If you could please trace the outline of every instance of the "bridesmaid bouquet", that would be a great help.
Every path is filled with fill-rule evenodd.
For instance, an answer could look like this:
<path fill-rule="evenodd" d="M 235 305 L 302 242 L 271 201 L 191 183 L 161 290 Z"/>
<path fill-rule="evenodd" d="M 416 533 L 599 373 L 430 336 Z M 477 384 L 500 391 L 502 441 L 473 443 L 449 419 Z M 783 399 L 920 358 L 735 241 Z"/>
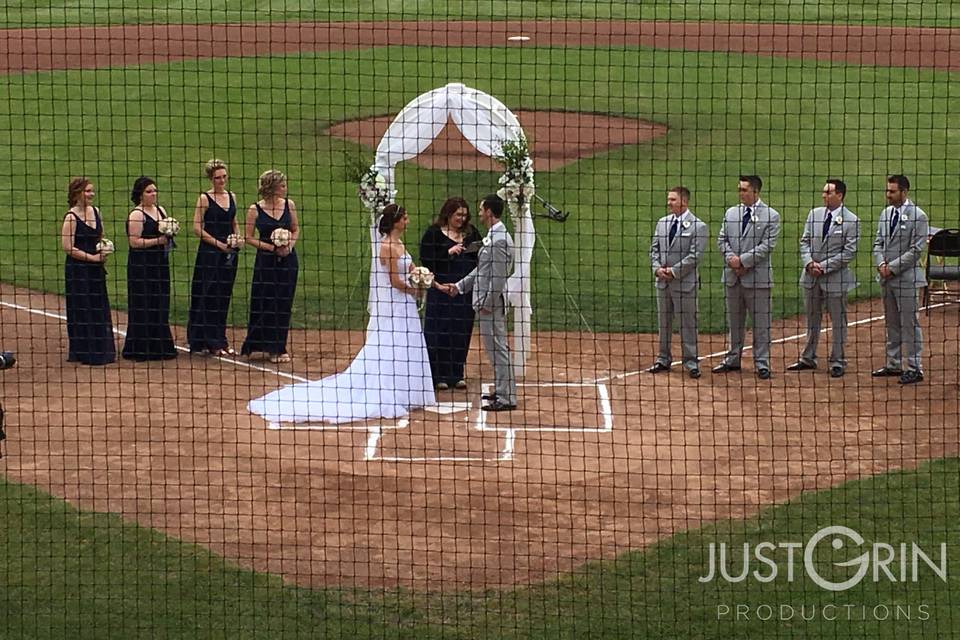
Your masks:
<path fill-rule="evenodd" d="M 226 243 L 230 249 L 240 249 L 243 245 L 244 242 L 242 237 L 237 234 L 230 234 L 227 236 Z"/>
<path fill-rule="evenodd" d="M 408 276 L 408 281 L 411 286 L 418 289 L 423 290 L 431 288 L 434 282 L 435 276 L 427 267 L 419 266 L 411 270 Z"/>
<path fill-rule="evenodd" d="M 180 223 L 175 218 L 167 217 L 162 219 L 158 222 L 158 226 L 160 233 L 170 238 L 174 237 L 180 230 Z"/>
<path fill-rule="evenodd" d="M 111 240 L 104 238 L 97 243 L 96 248 L 97 252 L 105 256 L 112 254 L 115 250 L 114 244 Z"/>
<path fill-rule="evenodd" d="M 275 247 L 284 247 L 290 244 L 291 236 L 290 231 L 284 228 L 276 228 L 271 234 L 270 238 Z"/>

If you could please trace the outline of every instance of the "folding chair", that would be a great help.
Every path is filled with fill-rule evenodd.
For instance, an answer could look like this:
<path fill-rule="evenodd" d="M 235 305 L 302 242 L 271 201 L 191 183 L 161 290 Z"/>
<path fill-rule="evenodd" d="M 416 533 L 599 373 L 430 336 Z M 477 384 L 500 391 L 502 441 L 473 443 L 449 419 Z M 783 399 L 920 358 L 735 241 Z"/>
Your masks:
<path fill-rule="evenodd" d="M 941 291 L 931 291 L 931 282 L 935 280 L 943 282 L 950 281 L 960 281 L 960 264 L 946 264 L 946 258 L 960 258 L 960 229 L 941 229 L 931 237 L 928 246 L 926 269 L 926 277 L 927 283 L 923 291 L 923 304 L 929 314 L 930 297 L 934 294 L 945 295 L 951 294 L 945 284 Z"/>

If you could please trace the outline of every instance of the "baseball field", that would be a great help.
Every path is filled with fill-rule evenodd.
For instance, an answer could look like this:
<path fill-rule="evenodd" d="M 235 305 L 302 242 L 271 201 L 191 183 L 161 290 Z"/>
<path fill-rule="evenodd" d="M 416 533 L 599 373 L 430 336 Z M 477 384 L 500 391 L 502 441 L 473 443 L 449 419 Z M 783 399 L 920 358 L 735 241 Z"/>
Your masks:
<path fill-rule="evenodd" d="M 910 386 L 870 376 L 883 363 L 885 321 L 871 251 L 890 173 L 910 176 L 912 197 L 937 228 L 960 228 L 960 150 L 955 93 L 960 64 L 960 3 L 858 4 L 798 2 L 731 3 L 483 2 L 354 3 L 306 8 L 299 3 L 22 3 L 1 12 L 0 197 L 7 205 L 0 232 L 0 348 L 18 352 L 17 367 L 0 373 L 6 435 L 0 461 L 0 637 L 587 638 L 960 637 L 954 565 L 960 513 L 958 385 L 960 323 L 955 286 L 933 282 L 933 304 L 920 312 L 926 381 Z M 371 246 L 352 168 L 370 163 L 388 121 L 416 96 L 455 81 L 491 94 L 516 113 L 530 142 L 538 193 L 571 214 L 565 223 L 539 218 L 532 264 L 533 348 L 521 381 L 519 410 L 493 416 L 478 409 L 492 373 L 478 338 L 467 357 L 467 391 L 438 391 L 438 410 L 413 410 L 407 418 L 332 425 L 272 425 L 246 411 L 246 402 L 284 385 L 340 372 L 363 345 Z M 90 177 L 105 231 L 118 247 L 105 268 L 119 347 L 127 327 L 126 222 L 131 184 L 140 174 L 156 178 L 161 204 L 185 225 L 170 256 L 171 327 L 183 352 L 197 239 L 189 230 L 197 194 L 209 187 L 201 167 L 213 157 L 224 159 L 241 214 L 257 197 L 257 176 L 270 167 L 286 172 L 300 218 L 300 270 L 288 343 L 293 363 L 181 354 L 174 360 L 89 367 L 67 362 L 61 225 L 71 176 Z M 781 213 L 782 232 L 774 252 L 773 380 L 755 379 L 748 350 L 740 374 L 711 375 L 726 349 L 724 290 L 715 233 L 744 173 L 763 176 L 762 199 Z M 799 243 L 803 222 L 831 176 L 847 183 L 846 205 L 861 218 L 844 378 L 831 379 L 825 370 L 788 374 L 806 339 Z M 657 353 L 657 309 L 648 253 L 655 222 L 665 214 L 667 190 L 682 183 L 693 191 L 690 207 L 711 229 L 699 293 L 701 379 L 645 373 Z M 445 198 L 462 194 L 471 204 L 496 188 L 500 170 L 450 127 L 427 152 L 397 166 L 397 198 L 412 214 L 405 240 L 411 254 Z M 229 343 L 240 346 L 248 318 L 254 251 L 242 251 L 229 314 Z M 832 531 L 834 552 L 808 543 Z"/>

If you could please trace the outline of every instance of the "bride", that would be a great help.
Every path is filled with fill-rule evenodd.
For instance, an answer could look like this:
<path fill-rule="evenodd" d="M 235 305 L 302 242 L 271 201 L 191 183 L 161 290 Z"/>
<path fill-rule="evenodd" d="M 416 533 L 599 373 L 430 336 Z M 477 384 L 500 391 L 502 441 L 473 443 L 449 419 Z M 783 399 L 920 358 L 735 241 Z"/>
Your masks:
<path fill-rule="evenodd" d="M 435 404 L 431 372 L 422 327 L 415 300 L 418 290 L 408 284 L 407 275 L 414 265 L 401 239 L 409 221 L 406 211 L 394 203 L 385 207 L 378 225 L 380 239 L 375 244 L 372 266 L 369 318 L 364 346 L 345 371 L 321 380 L 287 386 L 250 402 L 247 409 L 271 422 L 319 422 L 340 423 L 376 418 L 394 418 L 405 416 L 411 409 Z"/>

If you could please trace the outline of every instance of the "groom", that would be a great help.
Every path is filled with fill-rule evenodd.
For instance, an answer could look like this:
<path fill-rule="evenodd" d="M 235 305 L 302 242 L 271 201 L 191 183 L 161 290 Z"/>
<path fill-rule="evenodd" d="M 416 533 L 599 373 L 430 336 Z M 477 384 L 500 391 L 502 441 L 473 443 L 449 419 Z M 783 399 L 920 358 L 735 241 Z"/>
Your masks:
<path fill-rule="evenodd" d="M 495 380 L 495 393 L 481 398 L 491 402 L 481 408 L 486 411 L 508 411 L 516 408 L 517 399 L 515 378 L 511 361 L 507 336 L 505 291 L 508 278 L 513 270 L 513 241 L 501 219 L 505 204 L 503 200 L 494 193 L 485 197 L 479 204 L 479 218 L 489 230 L 479 250 L 477 267 L 456 284 L 437 285 L 451 297 L 473 291 L 472 306 L 479 315 L 479 327 L 484 346 L 493 365 Z"/>

